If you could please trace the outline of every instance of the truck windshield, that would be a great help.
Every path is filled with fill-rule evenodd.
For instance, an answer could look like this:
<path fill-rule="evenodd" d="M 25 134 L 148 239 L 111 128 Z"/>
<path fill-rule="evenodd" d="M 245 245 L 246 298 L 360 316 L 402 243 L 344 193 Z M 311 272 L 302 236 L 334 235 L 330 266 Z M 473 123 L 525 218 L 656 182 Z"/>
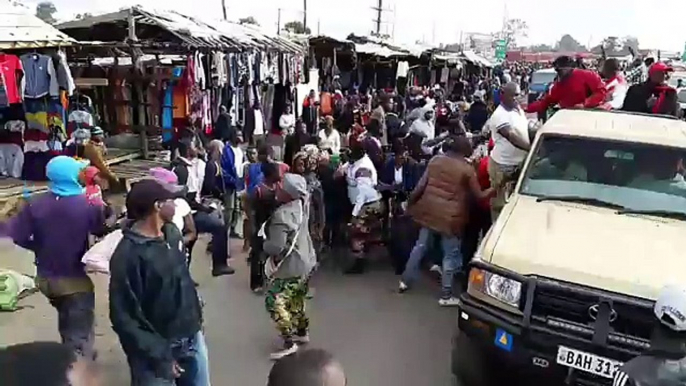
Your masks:
<path fill-rule="evenodd" d="M 534 72 L 532 76 L 532 80 L 531 83 L 534 84 L 548 84 L 553 82 L 556 76 L 556 73 L 552 72 Z"/>
<path fill-rule="evenodd" d="M 544 134 L 540 141 L 526 170 L 520 190 L 521 194 L 552 200 L 556 198 L 576 197 L 578 202 L 585 202 L 592 206 L 596 201 L 623 208 L 637 213 L 663 211 L 686 213 L 686 181 L 682 173 L 686 149 L 627 142 L 611 141 L 599 139 L 577 138 Z"/>

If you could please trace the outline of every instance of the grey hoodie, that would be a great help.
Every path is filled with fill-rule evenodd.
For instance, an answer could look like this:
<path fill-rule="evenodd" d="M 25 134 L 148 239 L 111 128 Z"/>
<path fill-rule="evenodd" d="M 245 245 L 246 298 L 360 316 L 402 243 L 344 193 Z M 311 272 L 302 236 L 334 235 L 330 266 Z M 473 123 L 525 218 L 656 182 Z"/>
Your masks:
<path fill-rule="evenodd" d="M 277 208 L 268 223 L 267 236 L 263 246 L 264 252 L 269 256 L 277 256 L 284 259 L 280 264 L 274 274 L 274 278 L 286 279 L 299 277 L 304 278 L 308 276 L 316 265 L 316 254 L 309 231 L 309 197 L 307 193 L 307 185 L 303 177 L 287 173 L 284 177 L 284 188 L 295 200 L 284 204 Z M 291 253 L 284 257 L 295 240 L 295 245 Z"/>

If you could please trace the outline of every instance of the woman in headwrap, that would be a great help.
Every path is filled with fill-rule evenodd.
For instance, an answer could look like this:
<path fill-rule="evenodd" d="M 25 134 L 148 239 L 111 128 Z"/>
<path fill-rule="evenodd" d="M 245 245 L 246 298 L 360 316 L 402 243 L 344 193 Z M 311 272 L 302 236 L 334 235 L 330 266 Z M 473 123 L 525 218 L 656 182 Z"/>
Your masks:
<path fill-rule="evenodd" d="M 363 273 L 366 265 L 365 250 L 371 242 L 379 241 L 381 238 L 383 211 L 382 198 L 380 193 L 374 189 L 378 183 L 378 177 L 377 170 L 369 156 L 366 154 L 363 142 L 366 136 L 366 131 L 357 125 L 351 136 L 350 151 L 350 162 L 343 168 L 348 188 L 348 198 L 353 207 L 349 233 L 351 251 L 355 259 L 352 266 L 346 273 L 353 274 Z"/>
<path fill-rule="evenodd" d="M 310 232 L 313 239 L 318 242 L 322 241 L 324 228 L 326 223 L 324 195 L 321 183 L 318 176 L 319 165 L 324 156 L 315 145 L 306 145 L 303 150 L 295 155 L 293 162 L 293 172 L 303 176 L 307 182 L 307 186 L 310 197 L 309 226 Z"/>

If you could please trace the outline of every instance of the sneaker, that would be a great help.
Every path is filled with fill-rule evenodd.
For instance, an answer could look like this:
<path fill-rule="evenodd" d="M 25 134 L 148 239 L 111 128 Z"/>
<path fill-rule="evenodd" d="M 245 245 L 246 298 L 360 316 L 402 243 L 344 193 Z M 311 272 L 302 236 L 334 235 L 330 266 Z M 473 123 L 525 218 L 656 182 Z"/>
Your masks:
<path fill-rule="evenodd" d="M 264 293 L 264 289 L 262 287 L 258 287 L 253 289 L 252 288 L 253 293 L 257 294 L 258 295 L 262 295 Z"/>
<path fill-rule="evenodd" d="M 308 333 L 304 333 L 304 335 L 295 335 L 293 338 L 293 342 L 297 343 L 298 344 L 308 344 L 310 341 L 310 337 Z"/>
<path fill-rule="evenodd" d="M 235 273 L 235 269 L 227 265 L 227 266 L 218 267 L 212 269 L 212 276 L 215 277 L 226 275 L 231 275 Z"/>
<path fill-rule="evenodd" d="M 446 299 L 442 298 L 439 301 L 439 305 L 442 307 L 454 307 L 459 305 L 459 299 L 455 297 L 451 297 Z"/>
<path fill-rule="evenodd" d="M 285 343 L 284 348 L 278 351 L 274 352 L 270 354 L 270 359 L 275 361 L 295 353 L 298 351 L 298 345 L 292 342 L 290 343 Z"/>
<path fill-rule="evenodd" d="M 442 270 L 441 266 L 435 264 L 431 266 L 430 271 L 431 272 L 435 273 L 442 276 Z"/>
<path fill-rule="evenodd" d="M 403 293 L 409 290 L 409 286 L 403 282 L 401 281 L 400 280 L 398 291 L 400 292 L 398 293 Z"/>

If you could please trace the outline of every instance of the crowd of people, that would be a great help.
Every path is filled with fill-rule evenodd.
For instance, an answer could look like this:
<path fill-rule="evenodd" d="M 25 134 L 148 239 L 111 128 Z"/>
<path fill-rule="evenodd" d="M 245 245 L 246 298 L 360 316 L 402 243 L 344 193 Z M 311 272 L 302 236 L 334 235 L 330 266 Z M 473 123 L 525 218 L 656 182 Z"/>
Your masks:
<path fill-rule="evenodd" d="M 675 112 L 673 92 L 664 82 L 671 68 L 660 62 L 649 65 L 646 80 L 629 87 L 612 58 L 603 62 L 600 72 L 580 68 L 574 59 L 560 56 L 553 64 L 559 78 L 543 98 L 523 108 L 520 100 L 528 83 L 525 66 L 516 68 L 512 75 L 471 76 L 448 92 L 439 85 L 429 88 L 411 88 L 405 96 L 381 90 L 353 93 L 327 89 L 318 96 L 313 90 L 303 101 L 297 118 L 291 105 L 278 120 L 282 141 L 271 144 L 257 137 L 247 147 L 238 128 L 218 122 L 214 140 L 192 132 L 177 141 L 175 157 L 168 168 L 151 168 L 149 178 L 133 184 L 126 198 L 126 219 L 117 222 L 99 186 L 106 186 L 107 175 L 77 157 L 57 156 L 47 166 L 50 191 L 33 198 L 2 229 L 18 245 L 36 253 L 38 287 L 58 312 L 58 328 L 63 342 L 77 358 L 95 360 L 94 337 L 95 304 L 94 287 L 81 261 L 90 244 L 90 235 L 103 236 L 117 227 L 122 233 L 109 254 L 109 306 L 112 325 L 126 354 L 133 385 L 209 385 L 209 359 L 203 331 L 203 303 L 188 269 L 199 234 L 208 234 L 213 276 L 233 275 L 229 239 L 240 238 L 249 257 L 250 289 L 264 296 L 265 307 L 281 335 L 284 345 L 270 356 L 276 361 L 292 355 L 309 342 L 309 322 L 305 305 L 309 296 L 309 281 L 322 259 L 349 256 L 340 260 L 347 274 L 363 274 L 384 246 L 398 275 L 401 294 L 415 286 L 423 263 L 441 277 L 440 306 L 456 306 L 458 288 L 465 278 L 463 273 L 483 237 L 505 204 L 506 188 L 526 156 L 531 143 L 529 113 L 540 112 L 552 108 L 601 108 L 667 114 Z M 344 384 L 343 372 L 331 357 L 318 353 L 315 361 L 334 385 Z M 307 385 L 277 379 L 295 379 L 291 371 L 275 365 L 269 385 Z M 30 352 L 29 346 L 13 350 Z"/>

